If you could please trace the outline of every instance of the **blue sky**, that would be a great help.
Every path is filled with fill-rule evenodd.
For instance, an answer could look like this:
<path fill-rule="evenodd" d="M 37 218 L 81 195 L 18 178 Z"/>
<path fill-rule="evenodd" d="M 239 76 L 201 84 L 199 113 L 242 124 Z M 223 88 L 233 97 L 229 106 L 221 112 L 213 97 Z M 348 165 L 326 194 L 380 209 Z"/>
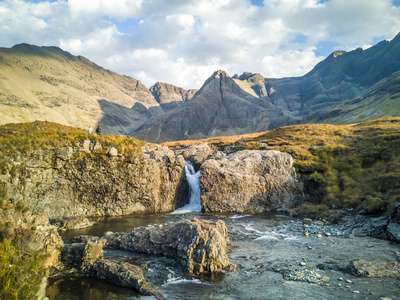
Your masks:
<path fill-rule="evenodd" d="M 82 55 L 105 68 L 140 80 L 149 87 L 158 81 L 169 83 L 186 88 L 199 88 L 215 70 L 224 69 L 231 75 L 247 72 L 259 73 L 266 77 L 301 76 L 308 72 L 319 62 L 335 50 L 350 50 L 360 47 L 367 48 L 385 39 L 392 39 L 400 30 L 400 0 L 208 0 L 53 0 L 49 1 L 35 0 L 0 0 L 0 47 L 9 47 L 19 43 L 27 43 L 43 46 L 57 46 L 76 55 Z"/>

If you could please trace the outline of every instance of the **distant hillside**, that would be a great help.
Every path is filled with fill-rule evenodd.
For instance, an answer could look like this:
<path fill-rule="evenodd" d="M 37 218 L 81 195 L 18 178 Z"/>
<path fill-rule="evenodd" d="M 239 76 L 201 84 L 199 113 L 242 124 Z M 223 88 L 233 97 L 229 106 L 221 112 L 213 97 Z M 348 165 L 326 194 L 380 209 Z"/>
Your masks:
<path fill-rule="evenodd" d="M 77 127 L 84 128 L 101 124 L 104 132 L 123 134 L 127 133 L 138 127 L 150 117 L 164 112 L 151 92 L 140 81 L 127 76 L 123 76 L 105 69 L 80 56 L 74 56 L 56 47 L 41 47 L 25 44 L 20 44 L 9 49 L 0 47 L 0 124 L 41 120 L 56 122 Z M 165 98 L 169 92 L 163 92 Z"/>
<path fill-rule="evenodd" d="M 174 140 L 197 139 L 218 136 L 227 136 L 264 131 L 291 124 L 318 123 L 346 124 L 383 117 L 400 115 L 400 34 L 391 41 L 384 41 L 366 50 L 358 49 L 349 52 L 337 51 L 315 66 L 313 70 L 301 77 L 274 79 L 247 72 L 230 77 L 225 71 L 216 71 L 199 90 L 187 90 L 165 83 L 157 83 L 148 89 L 138 80 L 106 70 L 80 56 L 74 56 L 56 47 L 40 47 L 24 44 L 17 45 L 9 49 L 0 48 L 0 124 L 16 122 L 28 122 L 36 120 L 55 122 L 80 128 L 101 125 L 104 133 L 110 133 L 130 135 L 151 142 L 162 142 Z"/>
<path fill-rule="evenodd" d="M 305 76 L 293 78 L 270 79 L 257 74 L 246 73 L 231 77 L 224 71 L 215 72 L 195 95 L 191 101 L 164 115 L 151 118 L 132 134 L 140 138 L 155 142 L 162 142 L 170 140 L 197 139 L 216 136 L 241 134 L 269 130 L 285 125 L 305 123 L 324 123 L 343 124 L 383 117 L 400 115 L 399 95 L 400 79 L 400 34 L 390 42 L 384 41 L 366 50 L 358 49 L 350 52 L 338 51 L 333 53 Z"/>

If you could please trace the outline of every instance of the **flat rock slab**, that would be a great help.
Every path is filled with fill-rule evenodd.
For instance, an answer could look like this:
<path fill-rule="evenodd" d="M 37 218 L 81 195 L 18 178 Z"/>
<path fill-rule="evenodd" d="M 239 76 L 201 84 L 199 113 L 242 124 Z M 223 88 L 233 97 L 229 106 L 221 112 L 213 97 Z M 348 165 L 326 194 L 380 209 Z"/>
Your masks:
<path fill-rule="evenodd" d="M 144 277 L 143 270 L 139 267 L 126 262 L 118 262 L 110 260 L 97 260 L 92 266 L 92 271 L 95 277 L 99 279 L 103 279 L 107 281 L 122 287 L 134 288 L 140 293 L 144 295 L 154 296 L 158 299 L 164 299 L 162 295 L 158 293 L 154 285 L 148 282 Z"/>

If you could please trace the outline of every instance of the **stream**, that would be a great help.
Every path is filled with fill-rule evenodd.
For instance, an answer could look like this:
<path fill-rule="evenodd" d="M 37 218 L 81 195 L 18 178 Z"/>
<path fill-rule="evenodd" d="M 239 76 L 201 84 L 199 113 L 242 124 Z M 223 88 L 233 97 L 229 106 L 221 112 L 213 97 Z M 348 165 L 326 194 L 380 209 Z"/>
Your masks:
<path fill-rule="evenodd" d="M 400 246 L 381 239 L 356 235 L 354 231 L 344 227 L 314 223 L 307 225 L 302 220 L 279 214 L 206 214 L 201 212 L 199 179 L 200 171 L 196 172 L 190 162 L 186 162 L 186 177 L 189 184 L 189 204 L 171 213 L 139 215 L 133 215 L 116 218 L 108 218 L 98 221 L 94 226 L 84 229 L 72 231 L 66 231 L 61 234 L 64 241 L 79 235 L 103 236 L 106 231 L 119 232 L 128 232 L 139 226 L 161 227 L 167 229 L 176 223 L 194 218 L 212 220 L 223 220 L 227 227 L 229 236 L 234 245 L 229 255 L 230 261 L 240 267 L 238 270 L 222 275 L 207 275 L 199 277 L 191 277 L 183 267 L 170 258 L 140 254 L 117 250 L 104 250 L 104 257 L 133 263 L 146 269 L 146 277 L 166 299 L 208 299 L 212 300 L 247 299 L 255 300 L 262 299 L 379 299 L 400 299 L 400 279 L 390 278 L 368 278 L 356 277 L 342 271 L 352 260 L 385 261 L 400 261 Z M 108 300 L 149 299 L 156 298 L 139 295 L 131 289 L 118 287 L 104 281 L 85 278 L 64 278 L 48 281 L 47 296 L 51 300 L 93 300 L 104 299 Z M 282 269 L 308 270 L 330 278 L 328 284 L 309 283 L 301 281 L 288 281 L 283 278 Z"/>
<path fill-rule="evenodd" d="M 191 277 L 171 258 L 149 256 L 114 250 L 104 250 L 105 257 L 132 262 L 147 269 L 146 278 L 154 284 L 166 299 L 380 299 L 386 297 L 390 299 L 400 299 L 400 280 L 393 278 L 368 278 L 356 277 L 344 272 L 316 267 L 332 265 L 346 265 L 352 260 L 400 261 L 400 248 L 398 244 L 393 244 L 388 241 L 369 237 L 357 236 L 340 228 L 331 228 L 337 231 L 342 230 L 342 234 L 329 236 L 313 234 L 306 236 L 302 220 L 278 214 L 239 215 L 229 214 L 210 214 L 194 213 L 192 214 L 168 214 L 134 215 L 118 218 L 110 218 L 102 220 L 92 227 L 76 231 L 67 231 L 62 234 L 64 239 L 84 234 L 100 236 L 107 231 L 129 231 L 138 226 L 151 226 L 167 228 L 174 223 L 194 218 L 214 220 L 222 219 L 225 223 L 234 246 L 229 256 L 231 262 L 241 266 L 239 270 L 223 275 L 215 276 Z M 83 278 L 50 280 L 47 290 L 47 296 L 51 299 L 73 300 L 78 299 L 155 299 L 152 297 L 141 296 L 129 289 L 118 287 L 102 281 Z M 287 267 L 312 270 L 316 268 L 318 274 L 331 278 L 328 286 L 296 281 L 286 281 L 276 269 Z M 298 266 L 301 262 L 307 265 Z M 352 283 L 345 283 L 348 279 Z"/>

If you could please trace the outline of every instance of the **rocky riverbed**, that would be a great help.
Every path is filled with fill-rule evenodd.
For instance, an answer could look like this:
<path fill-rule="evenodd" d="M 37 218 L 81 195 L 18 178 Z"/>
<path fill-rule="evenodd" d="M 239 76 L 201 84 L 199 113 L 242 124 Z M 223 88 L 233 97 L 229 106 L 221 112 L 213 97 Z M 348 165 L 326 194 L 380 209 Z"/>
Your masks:
<path fill-rule="evenodd" d="M 145 278 L 167 299 L 300 299 L 376 299 L 400 299 L 400 286 L 399 271 L 400 248 L 398 244 L 385 240 L 366 236 L 360 230 L 347 224 L 331 224 L 304 219 L 297 219 L 282 215 L 254 215 L 198 214 L 197 218 L 215 221 L 223 220 L 227 227 L 228 235 L 234 246 L 228 256 L 230 262 L 238 266 L 238 270 L 224 274 L 193 276 L 173 258 L 156 256 L 117 250 L 104 250 L 104 258 L 113 260 L 134 263 L 145 270 Z M 114 287 L 106 290 L 102 281 L 85 280 L 63 279 L 51 279 L 46 293 L 50 299 L 76 299 L 76 291 L 89 289 L 86 299 L 131 299 L 136 296 L 130 289 Z M 145 215 L 108 219 L 88 228 L 77 231 L 65 231 L 64 237 L 82 234 L 88 234 L 101 236 L 107 231 L 129 231 L 135 226 L 160 227 L 167 228 L 194 216 L 160 214 L 156 215 Z M 141 299 L 151 299 L 146 297 L 141 295 Z"/>

